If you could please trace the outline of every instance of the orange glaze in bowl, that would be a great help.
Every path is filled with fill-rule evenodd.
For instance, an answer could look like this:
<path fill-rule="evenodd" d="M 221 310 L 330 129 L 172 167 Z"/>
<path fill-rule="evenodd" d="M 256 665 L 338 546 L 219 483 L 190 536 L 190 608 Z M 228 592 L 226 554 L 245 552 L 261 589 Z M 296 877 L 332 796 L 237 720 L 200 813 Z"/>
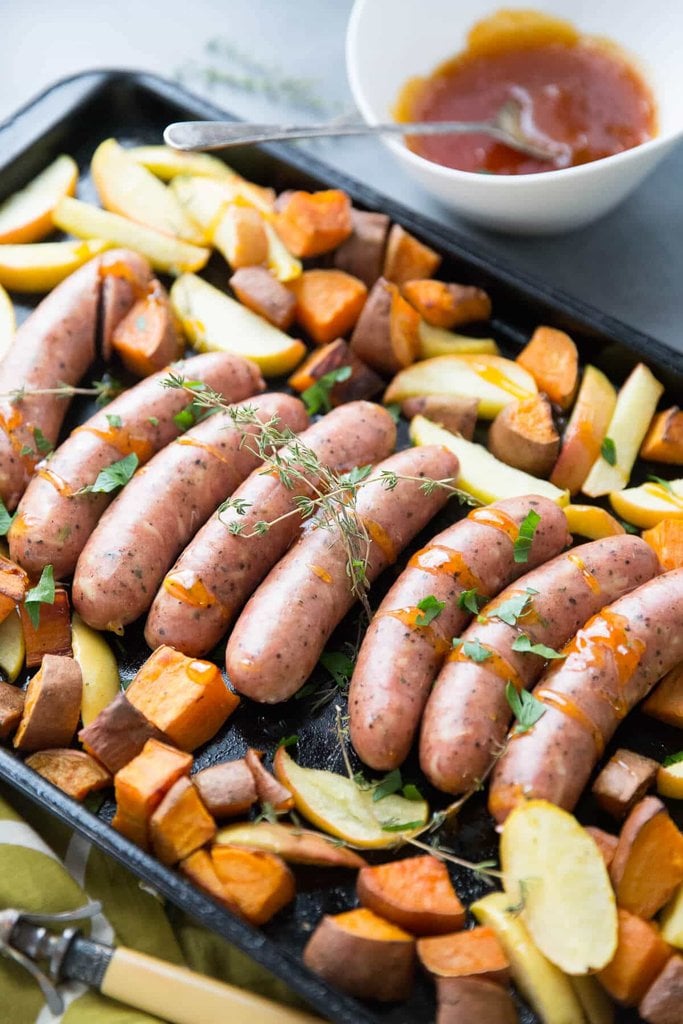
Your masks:
<path fill-rule="evenodd" d="M 536 173 L 590 162 L 639 145 L 656 135 L 656 107 L 651 91 L 635 64 L 613 42 L 580 34 L 570 23 L 532 10 L 502 10 L 476 24 L 469 33 L 466 50 L 437 67 L 429 77 L 409 79 L 401 92 L 395 111 L 397 121 L 489 120 L 511 96 L 517 96 L 531 109 L 536 132 L 568 145 L 572 158 L 559 163 L 541 161 L 518 152 L 482 134 L 410 137 L 405 140 L 411 151 L 435 163 L 466 171 L 507 175 Z"/>

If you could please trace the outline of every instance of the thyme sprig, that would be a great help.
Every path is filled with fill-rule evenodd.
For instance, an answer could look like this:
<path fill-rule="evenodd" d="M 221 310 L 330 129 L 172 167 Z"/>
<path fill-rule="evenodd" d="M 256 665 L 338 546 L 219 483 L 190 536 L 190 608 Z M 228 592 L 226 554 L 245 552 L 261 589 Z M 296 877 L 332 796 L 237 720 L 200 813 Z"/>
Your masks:
<path fill-rule="evenodd" d="M 9 399 L 12 403 L 17 403 L 28 397 L 46 395 L 53 395 L 65 398 L 70 398 L 77 395 L 81 395 L 96 398 L 99 404 L 104 404 L 118 395 L 123 389 L 121 383 L 106 376 L 101 380 L 92 382 L 92 387 L 80 387 L 62 383 L 50 388 L 33 388 L 20 387 L 5 393 L 0 393 L 0 399 Z"/>

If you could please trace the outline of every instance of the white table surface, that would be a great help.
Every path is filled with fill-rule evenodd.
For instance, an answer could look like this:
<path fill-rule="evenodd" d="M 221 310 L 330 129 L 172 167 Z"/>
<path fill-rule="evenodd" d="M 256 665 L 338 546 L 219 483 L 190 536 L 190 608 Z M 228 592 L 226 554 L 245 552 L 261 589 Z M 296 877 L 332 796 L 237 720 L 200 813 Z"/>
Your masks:
<path fill-rule="evenodd" d="M 352 0 L 163 0 L 60 0 L 0 0 L 0 121 L 56 79 L 88 68 L 123 67 L 150 70 L 173 79 L 182 71 L 187 86 L 243 117 L 255 119 L 317 119 L 353 109 L 344 67 L 344 32 Z M 507 262 L 572 294 L 683 352 L 683 204 L 680 200 L 680 184 L 683 179 L 683 147 L 679 147 L 619 209 L 588 229 L 552 239 L 514 239 L 471 228 L 443 208 L 407 179 L 378 141 L 334 140 L 316 144 L 319 157 L 469 236 L 476 247 L 504 257 Z M 282 96 L 275 102 L 257 89 L 259 70 L 244 66 L 253 61 L 297 82 L 307 79 L 307 90 L 319 97 L 325 109 L 317 112 L 297 110 Z M 234 76 L 247 78 L 240 87 L 207 81 L 206 68 L 211 64 Z M 211 40 L 224 40 L 230 52 L 212 57 L 206 49 Z"/>

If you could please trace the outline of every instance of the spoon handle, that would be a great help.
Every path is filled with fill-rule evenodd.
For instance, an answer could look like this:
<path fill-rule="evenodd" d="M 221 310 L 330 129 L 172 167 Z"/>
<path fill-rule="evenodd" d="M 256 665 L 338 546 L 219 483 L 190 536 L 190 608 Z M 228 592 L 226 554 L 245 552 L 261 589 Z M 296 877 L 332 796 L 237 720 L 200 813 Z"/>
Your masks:
<path fill-rule="evenodd" d="M 316 125 L 295 125 L 291 126 L 215 121 L 187 121 L 170 124 L 164 131 L 164 140 L 171 148 L 182 150 L 206 151 L 253 143 L 284 140 L 338 136 L 371 136 L 379 134 L 420 135 L 455 134 L 478 132 L 499 136 L 500 132 L 491 122 L 435 122 L 374 124 L 358 123 L 332 123 Z"/>

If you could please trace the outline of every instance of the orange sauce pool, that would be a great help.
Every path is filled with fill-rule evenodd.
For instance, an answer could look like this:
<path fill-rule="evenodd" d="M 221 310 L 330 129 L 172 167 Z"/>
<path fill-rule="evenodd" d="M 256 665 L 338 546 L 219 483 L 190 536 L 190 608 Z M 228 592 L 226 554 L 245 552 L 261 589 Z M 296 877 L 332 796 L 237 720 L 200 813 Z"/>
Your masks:
<path fill-rule="evenodd" d="M 629 149 L 655 136 L 657 128 L 656 107 L 652 93 L 637 67 L 613 42 L 580 34 L 570 23 L 532 10 L 501 10 L 475 25 L 469 34 L 466 49 L 435 69 L 429 77 L 408 80 L 400 94 L 395 111 L 397 121 L 488 120 L 494 116 L 506 100 L 517 95 L 532 112 L 534 130 L 569 147 L 571 157 L 561 163 L 542 161 L 515 151 L 481 133 L 406 138 L 409 148 L 432 162 L 471 172 L 502 174 L 530 174 L 586 163 Z"/>

